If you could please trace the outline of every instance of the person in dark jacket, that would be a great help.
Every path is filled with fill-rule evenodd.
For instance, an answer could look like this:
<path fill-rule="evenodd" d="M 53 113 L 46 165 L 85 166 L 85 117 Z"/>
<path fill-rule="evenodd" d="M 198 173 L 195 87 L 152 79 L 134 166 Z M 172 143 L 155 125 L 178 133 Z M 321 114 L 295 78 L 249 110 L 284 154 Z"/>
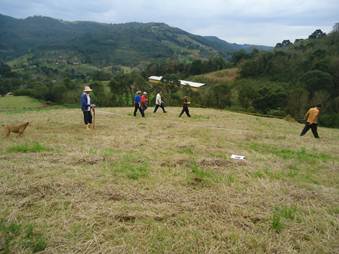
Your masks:
<path fill-rule="evenodd" d="M 90 92 L 92 92 L 92 90 L 87 84 L 84 88 L 84 90 L 80 97 L 80 101 L 81 107 L 83 114 L 84 118 L 84 122 L 86 126 L 86 129 L 90 129 L 90 128 L 92 124 L 92 117 L 91 110 L 93 106 L 94 108 L 94 104 L 91 104 Z"/>
<path fill-rule="evenodd" d="M 189 117 L 191 117 L 190 113 L 189 112 L 189 107 L 188 109 L 190 102 L 188 101 L 188 97 L 186 96 L 185 95 L 183 102 L 183 107 L 181 112 L 179 116 L 180 117 L 184 114 L 182 113 L 187 113 L 185 114 Z"/>
<path fill-rule="evenodd" d="M 136 116 L 137 111 L 139 110 L 143 118 L 144 116 L 144 112 L 141 106 L 141 91 L 137 91 L 137 92 L 134 98 L 134 111 L 133 115 Z"/>

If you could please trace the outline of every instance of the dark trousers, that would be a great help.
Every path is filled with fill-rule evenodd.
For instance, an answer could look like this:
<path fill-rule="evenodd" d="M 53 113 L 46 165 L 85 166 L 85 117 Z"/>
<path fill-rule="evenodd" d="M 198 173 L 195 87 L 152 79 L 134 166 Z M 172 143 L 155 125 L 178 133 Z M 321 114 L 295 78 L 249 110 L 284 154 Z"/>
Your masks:
<path fill-rule="evenodd" d="M 144 111 L 143 110 L 138 103 L 135 103 L 135 106 L 133 115 L 136 116 L 137 111 L 139 110 L 143 118 L 144 116 Z"/>
<path fill-rule="evenodd" d="M 189 117 L 191 117 L 190 112 L 189 114 L 189 110 L 187 106 L 183 106 L 182 110 L 179 116 L 180 117 L 184 114 L 182 113 L 187 113 L 185 114 Z"/>
<path fill-rule="evenodd" d="M 147 104 L 142 104 L 141 107 L 144 112 L 146 111 L 148 107 Z"/>
<path fill-rule="evenodd" d="M 309 130 L 310 129 L 311 129 L 313 134 L 315 138 L 319 138 L 319 136 L 317 130 L 317 124 L 314 124 L 306 123 L 305 126 L 302 131 L 300 135 L 301 136 L 305 135 Z"/>
<path fill-rule="evenodd" d="M 84 118 L 84 122 L 87 126 L 87 124 L 92 124 L 92 116 L 91 111 L 83 111 Z"/>
<path fill-rule="evenodd" d="M 160 105 L 156 105 L 154 109 L 154 113 L 157 112 L 157 111 L 160 106 L 165 114 L 166 112 L 166 111 L 163 105 L 162 104 Z"/>

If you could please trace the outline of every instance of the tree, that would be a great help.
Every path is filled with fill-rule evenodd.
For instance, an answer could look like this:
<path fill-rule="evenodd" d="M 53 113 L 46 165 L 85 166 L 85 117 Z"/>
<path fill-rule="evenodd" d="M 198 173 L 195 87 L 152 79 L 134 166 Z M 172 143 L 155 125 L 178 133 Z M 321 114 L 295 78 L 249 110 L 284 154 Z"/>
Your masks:
<path fill-rule="evenodd" d="M 312 39 L 317 39 L 322 38 L 326 36 L 326 32 L 325 34 L 321 29 L 318 29 L 316 30 L 307 38 Z"/>
<path fill-rule="evenodd" d="M 9 66 L 6 64 L 0 61 L 0 78 L 3 77 L 8 77 L 12 76 L 12 74 L 10 66 Z"/>
<path fill-rule="evenodd" d="M 239 99 L 240 105 L 244 108 L 248 110 L 252 105 L 252 103 L 254 99 L 257 95 L 257 93 L 253 85 L 245 81 L 247 83 L 243 84 L 240 84 L 239 95 Z"/>
<path fill-rule="evenodd" d="M 306 89 L 310 92 L 312 96 L 317 91 L 322 90 L 326 90 L 330 92 L 334 87 L 333 78 L 331 74 L 318 70 L 313 70 L 305 73 L 300 79 L 301 82 L 305 85 Z"/>
<path fill-rule="evenodd" d="M 251 55 L 244 50 L 241 50 L 237 51 L 232 54 L 231 61 L 232 62 L 235 64 L 237 64 L 243 60 L 248 59 L 249 59 Z"/>
<path fill-rule="evenodd" d="M 289 41 L 291 40 L 284 40 L 280 43 L 277 43 L 275 47 L 276 48 L 285 48 L 291 46 L 289 45 L 294 45 Z"/>
<path fill-rule="evenodd" d="M 230 106 L 230 99 L 231 95 L 230 88 L 228 85 L 222 84 L 218 84 L 220 85 L 215 85 L 210 88 L 209 91 L 209 96 L 211 99 L 209 100 L 211 104 L 210 106 L 220 108 L 225 108 L 226 106 Z"/>
<path fill-rule="evenodd" d="M 280 87 L 268 86 L 263 86 L 257 90 L 257 96 L 254 98 L 253 103 L 254 108 L 258 111 L 262 113 L 266 113 L 270 110 L 275 109 L 284 108 L 286 104 L 287 100 L 287 93 L 284 89 Z"/>
<path fill-rule="evenodd" d="M 308 100 L 309 96 L 310 93 L 305 89 L 299 86 L 295 88 L 288 89 L 288 94 L 287 105 L 286 110 L 287 108 L 287 113 L 297 119 L 302 120 L 304 116 L 306 108 L 308 104 L 309 98 Z"/>
<path fill-rule="evenodd" d="M 190 74 L 195 75 L 197 75 L 203 73 L 203 64 L 201 60 L 194 60 L 191 65 L 190 72 Z"/>
<path fill-rule="evenodd" d="M 113 95 L 112 94 L 113 105 L 118 106 L 124 106 L 131 105 L 133 96 L 137 90 L 148 91 L 150 87 L 143 77 L 142 77 L 140 73 L 134 72 L 128 73 L 124 73 L 120 72 L 112 78 L 109 84 L 110 89 Z"/>

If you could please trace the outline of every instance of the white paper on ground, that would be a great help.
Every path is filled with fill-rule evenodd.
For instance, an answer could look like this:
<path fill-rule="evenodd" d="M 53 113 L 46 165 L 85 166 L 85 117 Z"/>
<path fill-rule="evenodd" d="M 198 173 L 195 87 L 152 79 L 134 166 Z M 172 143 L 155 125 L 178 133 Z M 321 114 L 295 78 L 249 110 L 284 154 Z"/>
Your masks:
<path fill-rule="evenodd" d="M 231 157 L 231 159 L 240 160 L 245 160 L 245 156 L 232 154 Z"/>

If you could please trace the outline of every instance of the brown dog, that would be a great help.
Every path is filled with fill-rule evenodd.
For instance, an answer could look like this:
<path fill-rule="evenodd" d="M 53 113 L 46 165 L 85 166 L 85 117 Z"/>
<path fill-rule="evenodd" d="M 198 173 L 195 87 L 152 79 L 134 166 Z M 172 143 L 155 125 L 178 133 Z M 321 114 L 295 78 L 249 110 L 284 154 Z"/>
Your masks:
<path fill-rule="evenodd" d="M 24 123 L 19 125 L 7 125 L 5 126 L 6 132 L 6 137 L 8 137 L 9 136 L 11 132 L 16 133 L 18 133 L 20 137 L 21 136 L 22 136 L 26 128 L 29 124 L 29 122 Z"/>

